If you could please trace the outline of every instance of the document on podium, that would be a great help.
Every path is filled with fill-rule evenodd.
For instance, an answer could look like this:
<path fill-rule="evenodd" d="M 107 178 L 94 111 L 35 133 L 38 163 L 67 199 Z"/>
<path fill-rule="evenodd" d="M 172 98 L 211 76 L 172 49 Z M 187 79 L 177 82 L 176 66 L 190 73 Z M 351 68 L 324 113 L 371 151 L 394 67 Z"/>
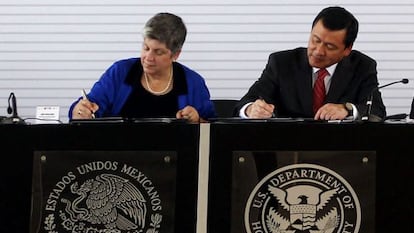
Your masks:
<path fill-rule="evenodd" d="M 185 123 L 189 122 L 185 119 L 169 118 L 160 117 L 162 118 L 133 118 L 113 117 L 101 117 L 103 118 L 82 119 L 74 119 L 69 122 L 72 124 L 81 124 L 110 123 Z"/>
<path fill-rule="evenodd" d="M 121 117 L 103 117 L 101 118 L 83 119 L 73 119 L 68 122 L 71 124 L 86 124 L 103 123 L 121 123 L 125 122 L 125 119 Z"/>
<path fill-rule="evenodd" d="M 236 117 L 232 117 L 230 118 L 210 118 L 209 121 L 212 122 L 234 123 L 246 123 L 265 122 L 303 122 L 316 121 L 312 118 L 292 118 L 288 117 L 284 118 L 285 117 L 267 118 L 244 118 Z"/>

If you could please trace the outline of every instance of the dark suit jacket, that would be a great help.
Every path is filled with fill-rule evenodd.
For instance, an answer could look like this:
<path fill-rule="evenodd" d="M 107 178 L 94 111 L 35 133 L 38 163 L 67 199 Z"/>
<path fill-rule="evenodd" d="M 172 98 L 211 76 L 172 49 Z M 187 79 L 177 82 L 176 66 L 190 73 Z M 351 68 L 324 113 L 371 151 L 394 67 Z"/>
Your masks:
<path fill-rule="evenodd" d="M 247 103 L 252 102 L 261 97 L 267 102 L 275 105 L 275 114 L 279 117 L 296 117 L 313 118 L 314 114 L 312 108 L 313 89 L 312 84 L 312 67 L 308 64 L 307 52 L 306 48 L 295 48 L 297 49 L 283 51 L 272 53 L 269 57 L 268 62 L 261 76 L 250 88 L 247 93 L 239 102 L 236 106 L 234 112 L 235 116 L 239 115 L 240 108 Z M 378 84 L 376 65 L 376 61 L 360 52 L 353 50 L 351 54 L 339 62 L 331 79 L 331 84 L 325 100 L 326 103 L 340 103 L 351 102 L 356 106 L 361 116 L 365 115 L 367 110 L 366 101 L 373 92 L 373 100 L 371 113 L 383 118 L 386 114 L 385 107 L 381 98 L 381 94 L 376 88 Z"/>

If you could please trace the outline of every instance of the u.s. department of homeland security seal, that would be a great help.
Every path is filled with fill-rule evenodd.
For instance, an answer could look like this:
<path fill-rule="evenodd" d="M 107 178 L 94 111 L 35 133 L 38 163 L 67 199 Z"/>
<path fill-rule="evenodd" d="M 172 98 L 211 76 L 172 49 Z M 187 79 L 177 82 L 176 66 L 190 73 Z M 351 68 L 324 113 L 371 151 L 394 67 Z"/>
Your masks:
<path fill-rule="evenodd" d="M 131 166 L 114 161 L 94 161 L 87 164 L 81 165 L 70 171 L 57 182 L 49 194 L 43 209 L 42 232 L 53 233 L 144 233 L 152 233 L 159 232 L 163 218 L 162 211 L 163 207 L 159 193 L 151 180 L 146 174 Z"/>
<path fill-rule="evenodd" d="M 359 201 L 357 196 L 353 189 L 345 179 L 333 171 L 325 167 L 313 164 L 294 164 L 275 170 L 258 183 L 251 193 L 246 204 L 244 219 L 247 233 L 358 233 L 361 222 L 361 210 Z"/>

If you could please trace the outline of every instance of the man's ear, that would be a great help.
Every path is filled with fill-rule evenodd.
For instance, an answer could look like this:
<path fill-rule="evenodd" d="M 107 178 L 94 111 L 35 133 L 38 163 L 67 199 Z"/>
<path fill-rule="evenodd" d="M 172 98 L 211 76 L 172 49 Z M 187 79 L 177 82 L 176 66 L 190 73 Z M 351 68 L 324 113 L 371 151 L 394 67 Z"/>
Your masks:
<path fill-rule="evenodd" d="M 352 43 L 351 45 L 346 48 L 345 48 L 344 52 L 344 56 L 347 56 L 351 53 L 353 45 Z"/>

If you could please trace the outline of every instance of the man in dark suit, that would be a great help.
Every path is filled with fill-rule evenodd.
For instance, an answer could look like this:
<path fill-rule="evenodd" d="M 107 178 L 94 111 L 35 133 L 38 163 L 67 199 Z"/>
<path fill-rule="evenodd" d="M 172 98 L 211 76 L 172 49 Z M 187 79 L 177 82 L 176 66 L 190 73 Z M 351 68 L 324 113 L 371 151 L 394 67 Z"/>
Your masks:
<path fill-rule="evenodd" d="M 314 19 L 307 48 L 300 48 L 272 53 L 261 76 L 250 88 L 247 94 L 236 104 L 234 115 L 246 118 L 294 117 L 303 118 L 313 118 L 317 120 L 341 120 L 347 118 L 359 119 L 367 114 L 367 101 L 371 95 L 373 99 L 370 112 L 375 117 L 380 120 L 384 118 L 386 113 L 381 94 L 376 88 L 378 84 L 376 65 L 376 61 L 360 52 L 352 49 L 355 40 L 358 32 L 358 21 L 352 14 L 342 7 L 335 6 L 323 9 Z M 326 67 L 327 74 L 320 83 L 324 86 L 322 92 L 327 95 L 321 100 L 322 107 L 318 105 L 314 106 L 313 100 L 314 98 L 313 87 L 316 81 L 318 71 Z"/>

